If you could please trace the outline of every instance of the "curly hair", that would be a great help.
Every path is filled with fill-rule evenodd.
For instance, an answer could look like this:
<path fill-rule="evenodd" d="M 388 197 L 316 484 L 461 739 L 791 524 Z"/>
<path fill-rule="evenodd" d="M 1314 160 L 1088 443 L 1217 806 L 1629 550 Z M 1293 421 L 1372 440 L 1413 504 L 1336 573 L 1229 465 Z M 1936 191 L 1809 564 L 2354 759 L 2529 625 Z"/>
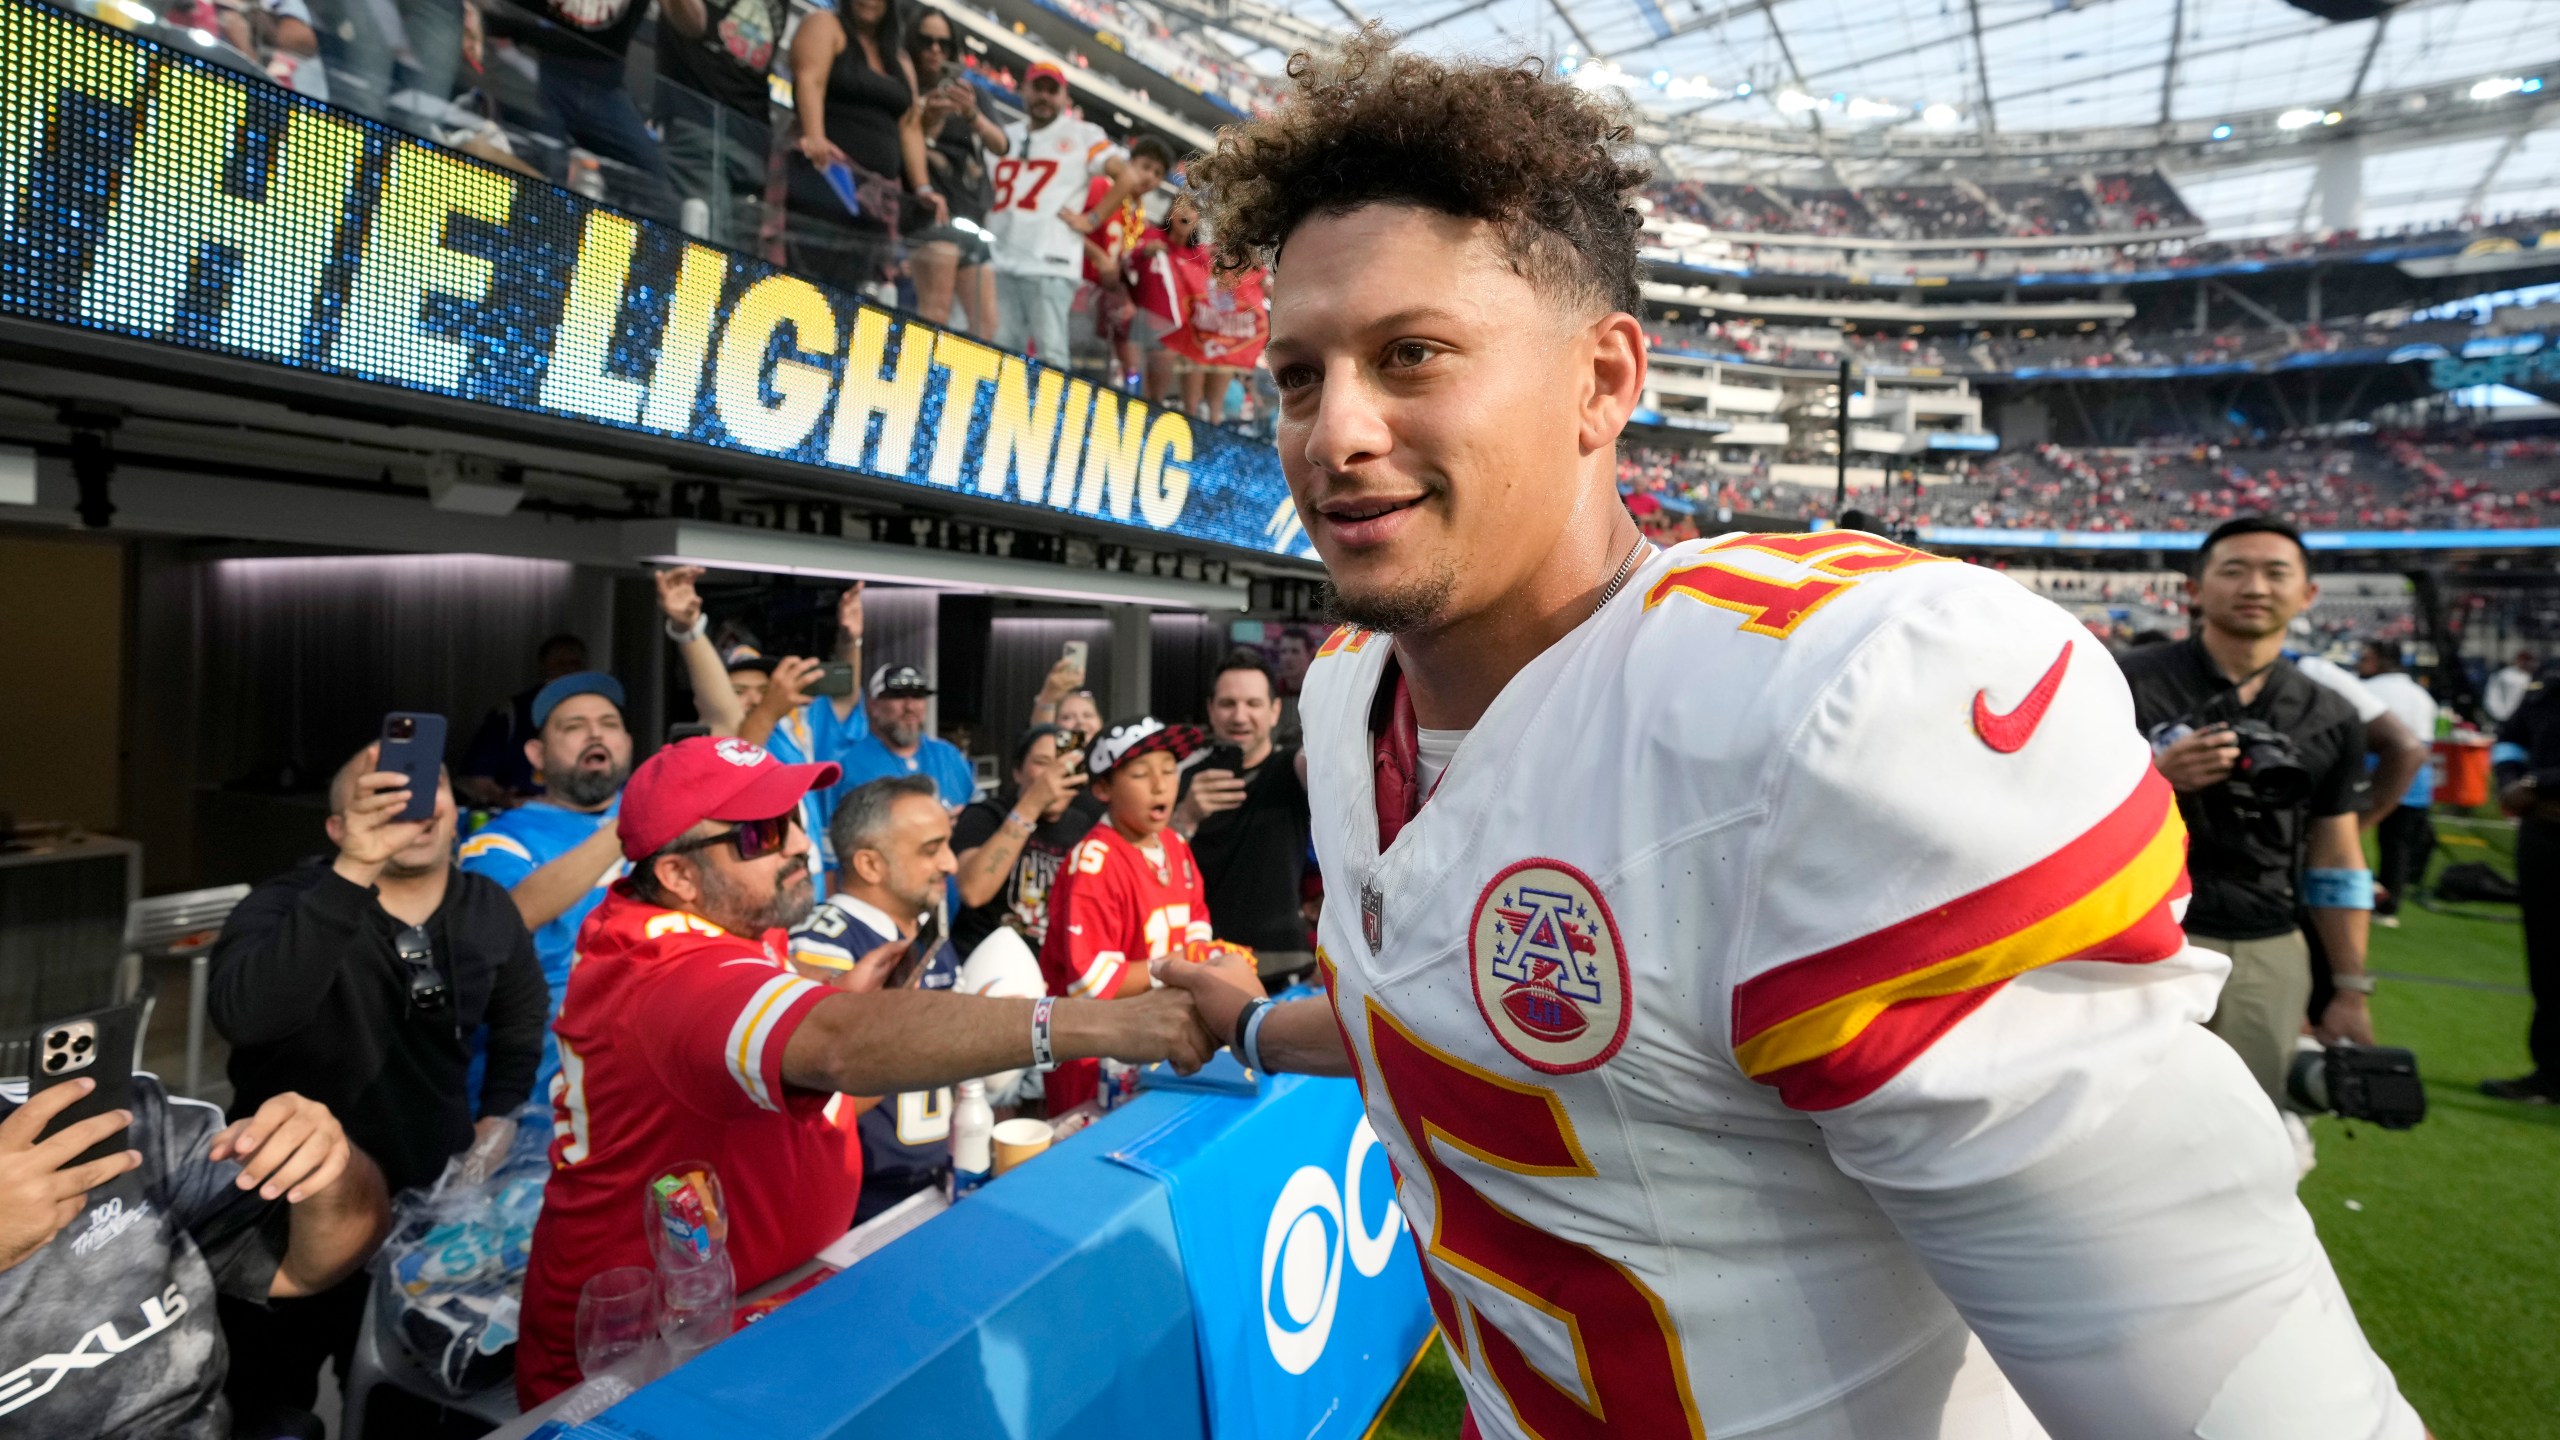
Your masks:
<path fill-rule="evenodd" d="M 1312 215 L 1345 213 L 1374 203 L 1401 203 L 1497 225 L 1514 271 L 1531 282 L 1619 311 L 1640 313 L 1637 212 L 1629 197 L 1649 180 L 1623 111 L 1548 74 L 1535 58 L 1510 64 L 1450 63 L 1395 49 L 1395 35 L 1372 22 L 1327 59 L 1300 50 L 1288 64 L 1296 93 L 1266 118 L 1221 129 L 1215 153 L 1189 167 L 1222 269 L 1272 264 L 1292 230 Z"/>

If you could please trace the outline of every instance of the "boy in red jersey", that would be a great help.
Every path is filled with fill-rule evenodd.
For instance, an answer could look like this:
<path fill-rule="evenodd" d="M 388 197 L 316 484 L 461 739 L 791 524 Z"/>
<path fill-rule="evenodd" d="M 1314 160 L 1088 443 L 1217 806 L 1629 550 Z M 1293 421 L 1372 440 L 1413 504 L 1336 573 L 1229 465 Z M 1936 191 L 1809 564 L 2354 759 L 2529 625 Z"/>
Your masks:
<path fill-rule="evenodd" d="M 1189 845 L 1168 826 L 1178 794 L 1180 761 L 1208 741 L 1199 726 L 1169 726 L 1147 717 L 1115 725 L 1090 747 L 1088 758 L 1094 792 L 1108 807 L 1107 818 L 1072 850 L 1051 892 L 1048 929 L 1039 960 L 1051 994 L 1062 997 L 1111 999 L 1143 995 L 1154 986 L 1146 963 L 1212 937 L 1204 886 Z M 1063 1065 L 1046 1080 L 1049 1114 L 1059 1114 L 1091 1097 L 1098 1081 L 1098 1062 Z"/>

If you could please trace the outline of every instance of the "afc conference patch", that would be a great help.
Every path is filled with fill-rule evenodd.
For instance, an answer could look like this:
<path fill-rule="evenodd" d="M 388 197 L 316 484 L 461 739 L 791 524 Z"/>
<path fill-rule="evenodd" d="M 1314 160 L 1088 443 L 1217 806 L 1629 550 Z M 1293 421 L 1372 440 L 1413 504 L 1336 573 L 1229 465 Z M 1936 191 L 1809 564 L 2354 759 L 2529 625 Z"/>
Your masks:
<path fill-rule="evenodd" d="M 1631 1016 L 1627 961 L 1612 915 L 1593 882 L 1576 868 L 1552 859 L 1527 859 L 1503 869 L 1483 888 L 1474 910 L 1469 939 L 1471 978 L 1477 1007 L 1497 1040 L 1517 1059 L 1541 1072 L 1563 1074 L 1595 1068 L 1616 1053 L 1626 1036 Z"/>

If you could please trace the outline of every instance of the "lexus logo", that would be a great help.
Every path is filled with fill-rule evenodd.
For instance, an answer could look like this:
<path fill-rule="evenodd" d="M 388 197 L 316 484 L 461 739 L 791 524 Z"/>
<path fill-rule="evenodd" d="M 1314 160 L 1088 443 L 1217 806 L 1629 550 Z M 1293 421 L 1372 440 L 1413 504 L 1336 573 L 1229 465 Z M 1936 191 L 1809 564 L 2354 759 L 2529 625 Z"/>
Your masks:
<path fill-rule="evenodd" d="M 1345 1259 L 1361 1277 L 1376 1278 L 1387 1266 L 1404 1219 L 1391 1194 L 1376 1228 L 1371 1230 L 1361 1204 L 1364 1163 L 1380 1143 L 1365 1116 L 1352 1131 L 1340 1185 L 1323 1166 L 1301 1166 L 1284 1184 L 1267 1223 L 1261 1266 L 1261 1299 L 1266 1337 L 1274 1360 L 1289 1374 L 1303 1374 L 1315 1364 L 1325 1349 L 1340 1298 Z"/>

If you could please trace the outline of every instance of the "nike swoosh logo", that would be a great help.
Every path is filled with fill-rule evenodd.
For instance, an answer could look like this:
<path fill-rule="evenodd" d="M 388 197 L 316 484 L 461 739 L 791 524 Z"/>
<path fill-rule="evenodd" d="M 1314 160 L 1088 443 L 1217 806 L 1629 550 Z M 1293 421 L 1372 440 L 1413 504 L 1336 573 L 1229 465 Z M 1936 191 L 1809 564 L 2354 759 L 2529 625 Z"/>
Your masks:
<path fill-rule="evenodd" d="M 2060 653 L 2038 682 L 2014 708 L 2004 714 L 1991 710 L 1986 690 L 1978 690 L 1972 704 L 1971 716 L 1974 729 L 1988 747 L 2002 754 L 2014 754 L 2027 744 L 2041 723 L 2063 679 L 2074 650 L 2073 644 L 2066 640 Z"/>

